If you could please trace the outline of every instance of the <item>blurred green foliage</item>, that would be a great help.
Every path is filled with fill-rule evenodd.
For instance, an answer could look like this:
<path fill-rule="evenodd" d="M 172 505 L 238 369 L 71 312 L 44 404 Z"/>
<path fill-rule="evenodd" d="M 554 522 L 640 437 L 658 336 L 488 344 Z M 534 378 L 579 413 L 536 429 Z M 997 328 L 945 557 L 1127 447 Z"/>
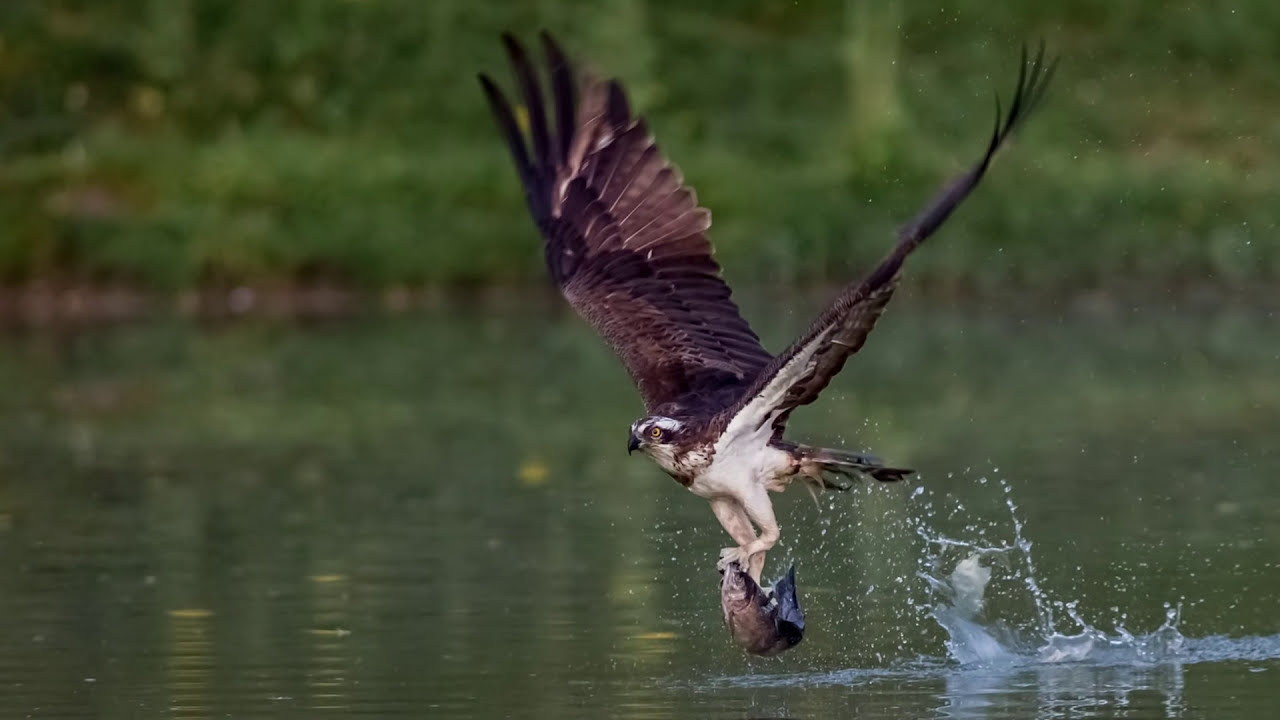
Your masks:
<path fill-rule="evenodd" d="M 841 281 L 867 266 L 940 181 L 976 156 L 992 121 L 991 92 L 1013 86 L 1019 41 L 1043 37 L 1065 60 L 1044 111 L 913 269 L 946 290 L 1017 286 L 1066 289 L 1135 282 L 1155 287 L 1273 281 L 1280 275 L 1280 246 L 1273 240 L 1280 211 L 1280 43 L 1280 4 L 1251 0 L 1223 6 L 1138 0 L 1117 4 L 1088 0 L 1036 3 L 739 0 L 695 5 L 667 0 L 476 2 L 472 0 L 116 0 L 6 0 L 0 7 L 0 282 L 122 283 L 167 289 L 231 282 L 338 283 L 373 287 L 542 281 L 540 250 L 513 172 L 474 80 L 477 70 L 508 78 L 497 33 L 550 28 L 580 63 L 621 77 L 667 151 L 715 214 L 714 239 L 731 281 L 784 283 L 814 274 Z"/>

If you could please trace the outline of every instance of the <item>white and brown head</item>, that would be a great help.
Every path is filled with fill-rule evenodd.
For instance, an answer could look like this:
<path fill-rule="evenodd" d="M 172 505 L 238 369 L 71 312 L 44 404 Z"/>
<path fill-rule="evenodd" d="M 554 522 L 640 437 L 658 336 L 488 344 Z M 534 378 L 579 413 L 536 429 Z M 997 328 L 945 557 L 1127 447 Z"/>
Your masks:
<path fill-rule="evenodd" d="M 687 452 L 691 440 L 690 429 L 683 421 L 659 415 L 639 419 L 632 423 L 628 443 L 628 454 L 638 450 L 651 458 L 661 467 L 672 475 L 682 475 L 688 472 L 682 461 L 682 456 Z"/>

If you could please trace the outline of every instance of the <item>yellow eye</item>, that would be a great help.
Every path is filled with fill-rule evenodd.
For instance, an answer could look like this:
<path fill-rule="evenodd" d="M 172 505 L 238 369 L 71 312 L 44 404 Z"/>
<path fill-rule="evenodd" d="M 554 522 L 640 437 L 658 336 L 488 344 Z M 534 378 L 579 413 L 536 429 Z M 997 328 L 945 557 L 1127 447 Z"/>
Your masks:
<path fill-rule="evenodd" d="M 662 431 L 660 427 L 655 427 L 650 430 L 650 436 L 656 439 L 662 437 Z"/>

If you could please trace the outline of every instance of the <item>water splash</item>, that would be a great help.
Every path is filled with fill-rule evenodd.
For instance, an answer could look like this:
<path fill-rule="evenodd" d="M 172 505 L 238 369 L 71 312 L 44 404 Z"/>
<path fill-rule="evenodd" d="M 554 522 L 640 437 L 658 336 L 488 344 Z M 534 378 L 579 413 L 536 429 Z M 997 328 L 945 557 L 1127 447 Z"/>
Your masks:
<path fill-rule="evenodd" d="M 1100 629 L 1081 614 L 1077 601 L 1056 602 L 1039 586 L 1031 542 L 1024 536 L 1024 527 L 1008 484 L 1001 481 L 1013 527 L 1013 537 L 1008 544 L 986 545 L 945 536 L 927 525 L 928 513 L 920 513 L 915 530 L 929 547 L 918 572 L 933 594 L 930 615 L 948 634 L 946 645 L 950 657 L 963 665 L 995 666 L 1086 661 L 1109 664 L 1160 663 L 1179 660 L 1186 641 L 1178 629 L 1182 606 L 1165 603 L 1165 621 L 1152 632 L 1138 636 L 1117 622 L 1112 633 Z M 993 578 L 1019 579 L 1032 608 L 1032 622 L 1020 625 L 986 614 L 986 592 Z M 1063 632 L 1056 623 L 1055 610 L 1063 612 L 1079 631 L 1072 633 Z"/>
<path fill-rule="evenodd" d="M 719 668 L 709 677 L 682 680 L 671 687 L 688 686 L 699 692 L 729 689 L 860 687 L 860 692 L 873 693 L 879 687 L 914 687 L 938 697 L 937 715 L 955 718 L 1031 717 L 1068 717 L 1102 715 L 1185 717 L 1185 669 L 1203 663 L 1249 663 L 1248 672 L 1266 672 L 1280 659 L 1280 635 L 1236 637 L 1214 636 L 1185 638 L 1179 630 L 1181 606 L 1166 603 L 1164 621 L 1150 633 L 1131 632 L 1121 607 L 1110 608 L 1114 621 L 1110 632 L 1098 628 L 1075 600 L 1061 602 L 1041 587 L 1031 544 L 1008 483 L 978 480 L 1002 489 L 1011 523 L 968 522 L 955 538 L 934 529 L 937 524 L 965 519 L 966 512 L 959 503 L 940 504 L 925 486 L 914 487 L 904 529 L 924 541 L 924 551 L 916 555 L 917 577 L 925 581 L 908 604 L 916 619 L 931 618 L 946 632 L 946 658 L 935 652 L 936 640 L 930 635 L 930 650 L 921 655 L 919 638 L 903 637 L 904 651 L 888 660 L 855 658 L 853 666 L 834 667 L 823 657 L 807 669 L 786 665 L 725 675 Z M 883 587 L 872 586 L 859 594 L 883 593 Z"/>

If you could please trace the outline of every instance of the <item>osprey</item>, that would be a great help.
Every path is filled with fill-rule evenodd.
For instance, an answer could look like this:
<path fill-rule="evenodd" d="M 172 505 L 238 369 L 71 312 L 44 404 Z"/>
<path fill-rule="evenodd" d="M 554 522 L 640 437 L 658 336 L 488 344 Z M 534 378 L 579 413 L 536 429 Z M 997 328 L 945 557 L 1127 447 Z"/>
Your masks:
<path fill-rule="evenodd" d="M 881 481 L 899 480 L 911 470 L 888 467 L 872 456 L 799 444 L 783 438 L 791 411 L 813 401 L 865 341 L 895 290 L 904 261 L 976 187 L 998 149 L 1042 97 L 1055 67 L 1044 62 L 1044 45 L 1029 63 L 1025 46 L 1013 101 L 1004 115 L 997 95 L 995 128 L 979 162 L 946 185 L 916 218 L 900 229 L 895 247 L 865 278 L 844 288 L 798 339 L 776 356 L 766 351 L 733 302 L 706 235 L 711 217 L 657 146 L 643 119 L 632 112 L 621 84 L 590 77 L 579 79 L 557 43 L 545 32 L 540 35 L 549 72 L 551 110 L 525 49 L 509 34 L 502 35 L 528 121 L 523 128 L 514 107 L 486 74 L 478 77 L 512 156 L 532 217 L 545 240 L 545 261 L 552 279 L 567 300 L 618 354 L 642 396 L 647 415 L 631 424 L 626 448 L 641 451 L 691 492 L 710 501 L 712 511 L 737 545 L 720 551 L 720 570 L 738 562 L 758 583 L 767 551 L 777 543 L 780 533 L 769 495 L 799 478 L 817 487 L 839 487 L 832 476 L 859 473 Z"/>

